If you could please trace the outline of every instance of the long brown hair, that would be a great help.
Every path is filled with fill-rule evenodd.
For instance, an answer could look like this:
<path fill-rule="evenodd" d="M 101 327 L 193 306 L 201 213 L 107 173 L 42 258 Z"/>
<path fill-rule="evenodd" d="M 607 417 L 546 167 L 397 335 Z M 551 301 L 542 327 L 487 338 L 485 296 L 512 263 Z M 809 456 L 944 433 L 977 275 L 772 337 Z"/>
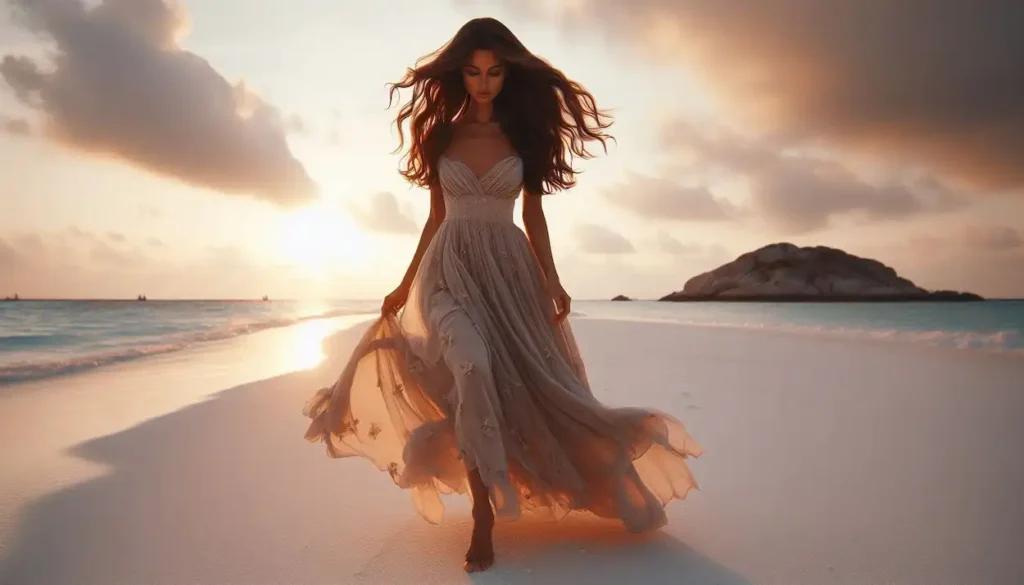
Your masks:
<path fill-rule="evenodd" d="M 475 50 L 491 50 L 502 62 L 507 72 L 503 87 L 494 100 L 495 118 L 523 161 L 523 183 L 526 191 L 535 194 L 547 194 L 572 187 L 575 183 L 575 173 L 565 151 L 581 158 L 593 157 L 586 147 L 587 141 L 599 141 L 607 153 L 606 139 L 612 138 L 602 131 L 612 125 L 608 115 L 597 108 L 595 99 L 587 90 L 542 59 L 531 53 L 504 24 L 492 18 L 479 18 L 468 21 L 444 46 L 418 60 L 415 67 L 407 70 L 403 80 L 390 85 L 390 104 L 399 90 L 412 88 L 412 98 L 400 109 L 396 120 L 399 136 L 398 152 L 405 144 L 404 124 L 408 122 L 411 142 L 401 174 L 413 184 L 426 187 L 436 184 L 439 159 L 452 141 L 454 119 L 468 107 L 470 98 L 463 84 L 462 71 Z"/>

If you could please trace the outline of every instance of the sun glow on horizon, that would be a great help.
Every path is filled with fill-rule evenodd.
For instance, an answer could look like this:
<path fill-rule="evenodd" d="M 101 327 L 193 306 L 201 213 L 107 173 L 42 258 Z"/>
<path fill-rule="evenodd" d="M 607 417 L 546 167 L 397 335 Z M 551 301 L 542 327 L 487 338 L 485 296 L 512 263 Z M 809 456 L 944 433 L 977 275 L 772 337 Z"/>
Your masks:
<path fill-rule="evenodd" d="M 325 203 L 318 203 L 283 214 L 279 226 L 275 249 L 282 260 L 298 268 L 304 275 L 314 278 L 324 278 L 335 269 L 353 270 L 364 267 L 368 263 L 367 251 L 371 246 L 369 237 L 338 209 Z"/>
<path fill-rule="evenodd" d="M 289 368 L 297 370 L 306 370 L 318 366 L 324 359 L 323 343 L 327 337 L 337 329 L 337 325 L 328 319 L 317 319 L 300 324 L 295 328 L 292 342 L 288 346 L 287 358 Z"/>

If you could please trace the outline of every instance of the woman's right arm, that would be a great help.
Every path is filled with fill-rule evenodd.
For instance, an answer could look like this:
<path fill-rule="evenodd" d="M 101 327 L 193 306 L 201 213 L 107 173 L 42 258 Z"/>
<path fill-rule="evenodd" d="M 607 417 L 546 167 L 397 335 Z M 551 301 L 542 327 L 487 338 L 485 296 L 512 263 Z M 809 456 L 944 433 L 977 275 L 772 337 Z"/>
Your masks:
<path fill-rule="evenodd" d="M 385 298 L 382 308 L 382 312 L 396 312 L 404 305 L 423 256 L 433 237 L 444 218 L 446 213 L 443 193 L 439 185 L 435 185 L 430 188 L 430 212 L 421 234 L 415 253 L 399 286 Z"/>

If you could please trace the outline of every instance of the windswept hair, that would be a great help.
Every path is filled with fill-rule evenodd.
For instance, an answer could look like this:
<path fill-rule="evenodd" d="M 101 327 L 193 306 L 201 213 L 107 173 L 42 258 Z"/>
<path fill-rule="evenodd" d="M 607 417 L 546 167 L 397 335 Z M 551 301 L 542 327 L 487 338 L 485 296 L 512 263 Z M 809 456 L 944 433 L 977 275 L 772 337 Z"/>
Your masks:
<path fill-rule="evenodd" d="M 491 50 L 505 67 L 505 82 L 494 102 L 496 120 L 523 161 L 525 191 L 534 194 L 548 194 L 574 186 L 576 173 L 567 157 L 593 158 L 585 143 L 598 140 L 607 153 L 606 139 L 613 138 L 602 131 L 611 126 L 610 116 L 598 109 L 594 98 L 586 89 L 528 50 L 504 24 L 492 18 L 478 18 L 469 21 L 441 48 L 417 61 L 416 66 L 408 70 L 402 80 L 390 85 L 390 104 L 402 89 L 412 88 L 412 98 L 400 110 L 395 121 L 399 135 L 398 151 L 404 147 L 406 139 L 404 125 L 409 122 L 410 145 L 401 174 L 413 184 L 428 188 L 436 183 L 438 162 L 453 138 L 453 121 L 469 106 L 470 98 L 463 84 L 463 69 L 470 61 L 474 50 Z"/>

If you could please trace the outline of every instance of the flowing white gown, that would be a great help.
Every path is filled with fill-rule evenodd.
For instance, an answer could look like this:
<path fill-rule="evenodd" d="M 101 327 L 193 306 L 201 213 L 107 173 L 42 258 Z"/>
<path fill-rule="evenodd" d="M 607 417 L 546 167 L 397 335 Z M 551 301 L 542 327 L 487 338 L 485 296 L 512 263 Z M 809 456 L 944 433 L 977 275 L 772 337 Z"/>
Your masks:
<path fill-rule="evenodd" d="M 479 469 L 498 517 L 518 517 L 522 510 L 550 512 L 558 519 L 573 510 L 586 510 L 601 517 L 620 519 L 629 531 L 653 530 L 665 524 L 664 505 L 698 487 L 685 461 L 703 451 L 678 419 L 653 409 L 607 407 L 594 398 L 568 320 L 553 322 L 554 305 L 545 290 L 543 273 L 525 234 L 513 222 L 513 207 L 522 187 L 522 160 L 510 155 L 477 177 L 465 163 L 442 156 L 438 166 L 447 213 L 423 256 L 402 314 L 382 316 L 368 328 L 334 386 L 317 391 L 305 405 L 304 414 L 311 419 L 305 439 L 325 444 L 330 457 L 363 456 L 389 472 L 398 486 L 409 489 L 418 511 L 430 522 L 440 523 L 444 507 L 438 493 L 467 492 L 467 467 Z"/>

